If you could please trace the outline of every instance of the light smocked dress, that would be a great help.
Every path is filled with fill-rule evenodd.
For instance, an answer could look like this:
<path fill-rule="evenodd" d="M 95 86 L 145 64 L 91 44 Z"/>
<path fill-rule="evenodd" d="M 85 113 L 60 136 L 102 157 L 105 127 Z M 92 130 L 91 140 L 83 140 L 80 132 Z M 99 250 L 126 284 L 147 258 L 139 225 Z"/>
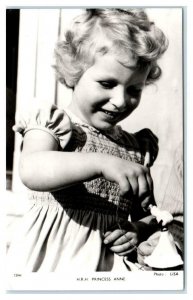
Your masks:
<path fill-rule="evenodd" d="M 101 177 L 53 192 L 41 192 L 29 190 L 29 209 L 25 215 L 11 243 L 8 255 L 8 270 L 19 273 L 26 272 L 68 272 L 76 270 L 87 271 L 99 271 L 128 270 L 128 268 L 124 263 L 122 257 L 115 254 L 103 243 L 103 234 L 110 228 L 122 220 L 127 220 L 130 215 L 132 209 L 132 199 L 120 197 L 119 192 L 119 187 L 116 183 L 110 182 Z M 143 164 L 144 158 L 140 151 L 139 145 L 134 134 L 130 134 L 122 130 L 120 126 L 116 126 L 105 134 L 81 121 L 68 110 L 64 111 L 59 109 L 55 106 L 51 106 L 48 110 L 38 110 L 29 118 L 22 120 L 16 124 L 15 130 L 19 132 L 23 135 L 29 130 L 43 130 L 48 132 L 55 138 L 59 145 L 59 151 L 89 152 L 104 153 L 142 164 Z"/>

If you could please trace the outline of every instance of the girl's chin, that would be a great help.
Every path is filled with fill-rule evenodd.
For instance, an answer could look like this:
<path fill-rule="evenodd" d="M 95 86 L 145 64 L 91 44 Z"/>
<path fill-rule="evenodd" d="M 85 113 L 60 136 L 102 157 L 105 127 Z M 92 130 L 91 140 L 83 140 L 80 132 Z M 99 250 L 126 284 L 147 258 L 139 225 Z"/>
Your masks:
<path fill-rule="evenodd" d="M 118 122 L 120 122 L 119 120 L 115 119 L 109 118 L 103 115 L 101 117 L 101 114 L 99 114 L 95 116 L 89 120 L 88 121 L 89 124 L 99 130 L 103 131 L 112 129 Z"/>
<path fill-rule="evenodd" d="M 116 124 L 117 123 L 112 124 L 114 123 L 104 122 L 105 121 L 101 122 L 95 122 L 97 123 L 93 124 L 93 128 L 94 127 L 99 130 L 103 131 L 112 129 Z"/>

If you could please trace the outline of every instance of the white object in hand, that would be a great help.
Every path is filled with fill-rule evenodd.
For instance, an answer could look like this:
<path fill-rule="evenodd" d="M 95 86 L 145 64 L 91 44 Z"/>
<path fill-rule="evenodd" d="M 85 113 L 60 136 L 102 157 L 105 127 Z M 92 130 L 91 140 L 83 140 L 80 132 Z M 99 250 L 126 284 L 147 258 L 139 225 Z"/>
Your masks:
<path fill-rule="evenodd" d="M 162 226 L 164 226 L 173 221 L 173 217 L 172 214 L 165 210 L 161 210 L 156 206 L 151 205 L 149 206 L 151 214 L 156 217 L 158 224 L 161 220 L 162 222 Z"/>

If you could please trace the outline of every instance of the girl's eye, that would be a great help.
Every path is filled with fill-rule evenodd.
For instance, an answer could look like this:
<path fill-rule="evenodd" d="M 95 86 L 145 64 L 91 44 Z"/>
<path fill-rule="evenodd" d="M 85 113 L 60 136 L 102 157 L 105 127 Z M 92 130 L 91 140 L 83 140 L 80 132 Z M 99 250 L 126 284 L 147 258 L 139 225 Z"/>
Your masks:
<path fill-rule="evenodd" d="M 135 97 L 140 97 L 142 92 L 142 89 L 141 88 L 137 88 L 133 86 L 131 86 L 127 88 L 127 93 L 132 96 Z"/>
<path fill-rule="evenodd" d="M 116 86 L 116 82 L 111 80 L 107 81 L 99 81 L 99 83 L 102 87 L 106 89 L 110 89 Z"/>

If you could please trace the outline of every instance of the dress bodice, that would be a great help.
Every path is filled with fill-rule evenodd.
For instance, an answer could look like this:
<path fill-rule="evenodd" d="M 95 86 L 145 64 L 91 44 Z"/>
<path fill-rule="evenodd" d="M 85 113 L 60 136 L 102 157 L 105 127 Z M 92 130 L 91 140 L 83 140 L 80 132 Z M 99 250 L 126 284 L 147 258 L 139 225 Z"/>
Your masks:
<path fill-rule="evenodd" d="M 70 208 L 88 210 L 92 210 L 109 214 L 118 214 L 123 217 L 128 217 L 133 199 L 122 197 L 120 197 L 120 192 L 118 184 L 108 181 L 105 178 L 101 177 L 81 183 L 80 183 L 64 189 L 54 192 L 43 192 L 29 191 L 30 199 L 44 203 L 48 200 L 56 204 L 56 201 L 65 208 Z M 84 123 L 71 113 L 72 112 L 67 111 L 68 116 L 70 117 L 71 127 L 71 135 L 70 139 L 65 147 L 62 151 L 71 151 L 88 153 L 91 152 L 108 154 L 114 156 L 130 161 L 139 163 L 143 163 L 143 157 L 140 152 L 139 146 L 134 136 L 122 130 L 120 126 L 116 126 L 110 131 L 103 133 L 91 126 Z"/>

